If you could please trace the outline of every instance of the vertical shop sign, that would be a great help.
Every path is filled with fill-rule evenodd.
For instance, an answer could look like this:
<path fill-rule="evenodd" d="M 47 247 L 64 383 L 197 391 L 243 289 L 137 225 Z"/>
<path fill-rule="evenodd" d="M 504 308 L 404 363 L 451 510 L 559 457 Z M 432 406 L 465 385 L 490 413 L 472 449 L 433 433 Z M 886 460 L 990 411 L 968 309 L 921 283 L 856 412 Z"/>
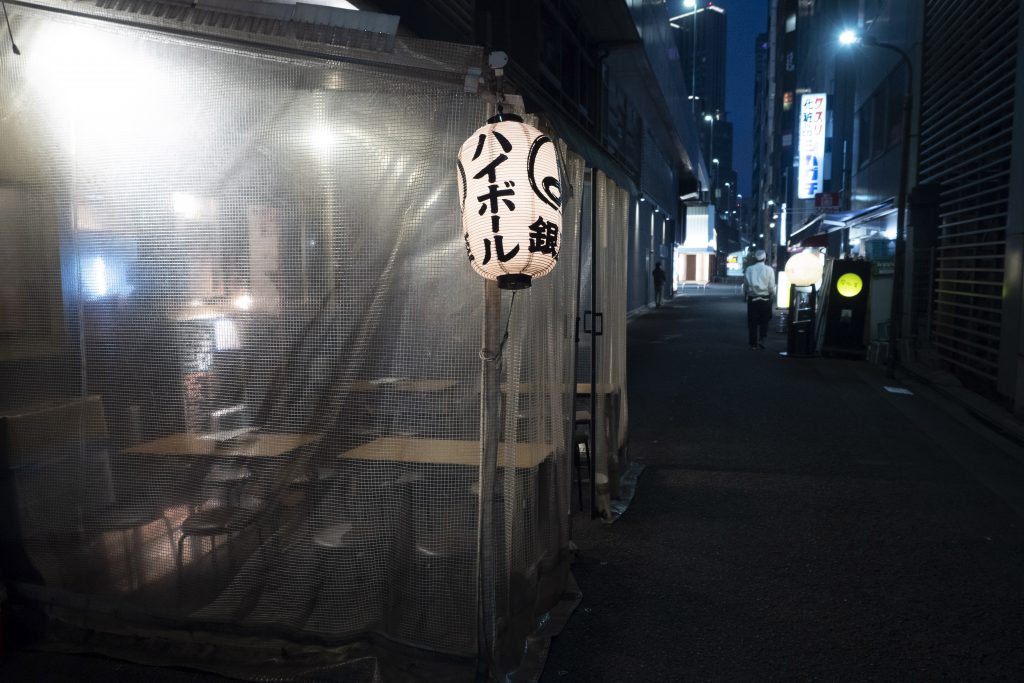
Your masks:
<path fill-rule="evenodd" d="M 798 141 L 798 199 L 813 199 L 816 193 L 821 192 L 823 187 L 827 102 L 827 96 L 823 93 L 802 94 L 799 114 Z"/>

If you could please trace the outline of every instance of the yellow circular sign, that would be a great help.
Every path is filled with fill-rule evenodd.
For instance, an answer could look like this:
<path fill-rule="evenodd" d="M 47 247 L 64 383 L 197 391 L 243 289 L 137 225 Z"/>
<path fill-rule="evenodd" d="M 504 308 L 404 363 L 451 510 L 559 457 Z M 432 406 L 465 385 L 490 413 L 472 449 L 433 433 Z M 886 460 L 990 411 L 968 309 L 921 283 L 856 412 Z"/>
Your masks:
<path fill-rule="evenodd" d="M 847 273 L 840 276 L 837 282 L 837 290 L 840 295 L 844 297 L 851 298 L 857 296 L 863 288 L 863 282 L 861 277 L 854 273 Z"/>

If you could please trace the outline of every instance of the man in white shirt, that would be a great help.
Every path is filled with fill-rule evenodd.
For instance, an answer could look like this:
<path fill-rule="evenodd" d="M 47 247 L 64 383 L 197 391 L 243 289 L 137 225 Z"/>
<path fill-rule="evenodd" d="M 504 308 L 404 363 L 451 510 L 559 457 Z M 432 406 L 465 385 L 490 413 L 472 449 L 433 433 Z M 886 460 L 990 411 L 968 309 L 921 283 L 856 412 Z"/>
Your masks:
<path fill-rule="evenodd" d="M 767 253 L 762 249 L 758 249 L 755 253 L 756 262 L 747 268 L 744 274 L 744 290 L 747 302 L 748 334 L 749 345 L 751 349 L 765 349 L 763 342 L 767 336 L 768 326 L 772 316 L 773 306 L 772 304 L 776 288 L 774 270 L 765 263 Z"/>

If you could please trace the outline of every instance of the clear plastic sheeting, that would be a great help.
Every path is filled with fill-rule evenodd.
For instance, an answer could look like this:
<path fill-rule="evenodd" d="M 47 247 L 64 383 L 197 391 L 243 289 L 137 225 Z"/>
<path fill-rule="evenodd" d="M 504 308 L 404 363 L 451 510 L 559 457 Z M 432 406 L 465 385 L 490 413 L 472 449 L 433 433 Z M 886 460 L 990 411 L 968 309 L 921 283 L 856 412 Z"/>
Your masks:
<path fill-rule="evenodd" d="M 632 497 L 632 484 L 637 474 L 628 461 L 628 406 L 626 386 L 627 247 L 630 201 L 630 195 L 601 172 L 594 170 L 586 189 L 587 205 L 583 213 L 584 231 L 593 230 L 593 238 L 584 233 L 580 296 L 580 310 L 584 313 L 577 360 L 578 406 L 588 411 L 592 417 L 590 428 L 594 462 L 592 466 L 595 513 L 606 521 L 614 521 Z"/>
<path fill-rule="evenodd" d="M 519 668 L 529 639 L 564 593 L 568 575 L 568 523 L 579 192 L 565 202 L 560 266 L 501 308 L 509 331 L 502 358 L 502 432 L 497 467 L 501 492 L 492 547 L 479 548 L 482 281 L 468 266 L 460 228 L 454 166 L 458 147 L 485 118 L 485 105 L 458 82 L 427 79 L 425 70 L 284 55 L 9 6 L 21 56 L 0 49 L 0 363 L 2 438 L 0 531 L 2 575 L 16 597 L 44 605 L 55 623 L 93 631 L 87 642 L 119 655 L 117 636 L 148 636 L 145 659 L 251 677 L 350 667 L 378 680 L 469 680 L 478 666 L 479 556 L 497 557 L 495 672 Z M 563 149 L 566 185 L 581 186 L 582 161 Z M 430 44 L 431 65 L 444 60 L 443 47 Z"/>
<path fill-rule="evenodd" d="M 597 269 L 604 275 L 598 277 L 598 286 L 604 290 L 598 298 L 603 302 L 604 319 L 603 334 L 598 338 L 600 346 L 597 374 L 595 421 L 597 501 L 601 517 L 608 519 L 618 516 L 612 502 L 622 500 L 624 491 L 620 490 L 620 478 L 628 472 L 628 406 L 626 380 L 627 249 L 630 200 L 629 194 L 601 172 L 597 172 L 595 189 L 597 246 L 595 257 L 603 262 Z"/>

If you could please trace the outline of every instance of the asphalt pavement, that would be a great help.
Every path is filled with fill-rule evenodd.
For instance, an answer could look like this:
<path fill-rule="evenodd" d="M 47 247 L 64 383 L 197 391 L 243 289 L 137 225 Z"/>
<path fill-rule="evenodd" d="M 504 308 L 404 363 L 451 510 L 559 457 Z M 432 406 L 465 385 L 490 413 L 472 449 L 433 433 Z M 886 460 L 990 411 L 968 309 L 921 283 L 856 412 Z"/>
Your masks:
<path fill-rule="evenodd" d="M 782 357 L 785 337 L 773 329 L 764 352 L 747 348 L 744 305 L 735 287 L 714 284 L 705 291 L 691 290 L 630 323 L 628 353 L 631 458 L 646 464 L 630 509 L 612 526 L 577 515 L 575 526 L 579 554 L 573 571 L 585 597 L 562 634 L 554 640 L 542 681 L 851 681 L 1024 680 L 1024 448 L 978 421 L 975 411 L 955 403 L 904 373 L 887 380 L 883 368 L 858 360 Z"/>

